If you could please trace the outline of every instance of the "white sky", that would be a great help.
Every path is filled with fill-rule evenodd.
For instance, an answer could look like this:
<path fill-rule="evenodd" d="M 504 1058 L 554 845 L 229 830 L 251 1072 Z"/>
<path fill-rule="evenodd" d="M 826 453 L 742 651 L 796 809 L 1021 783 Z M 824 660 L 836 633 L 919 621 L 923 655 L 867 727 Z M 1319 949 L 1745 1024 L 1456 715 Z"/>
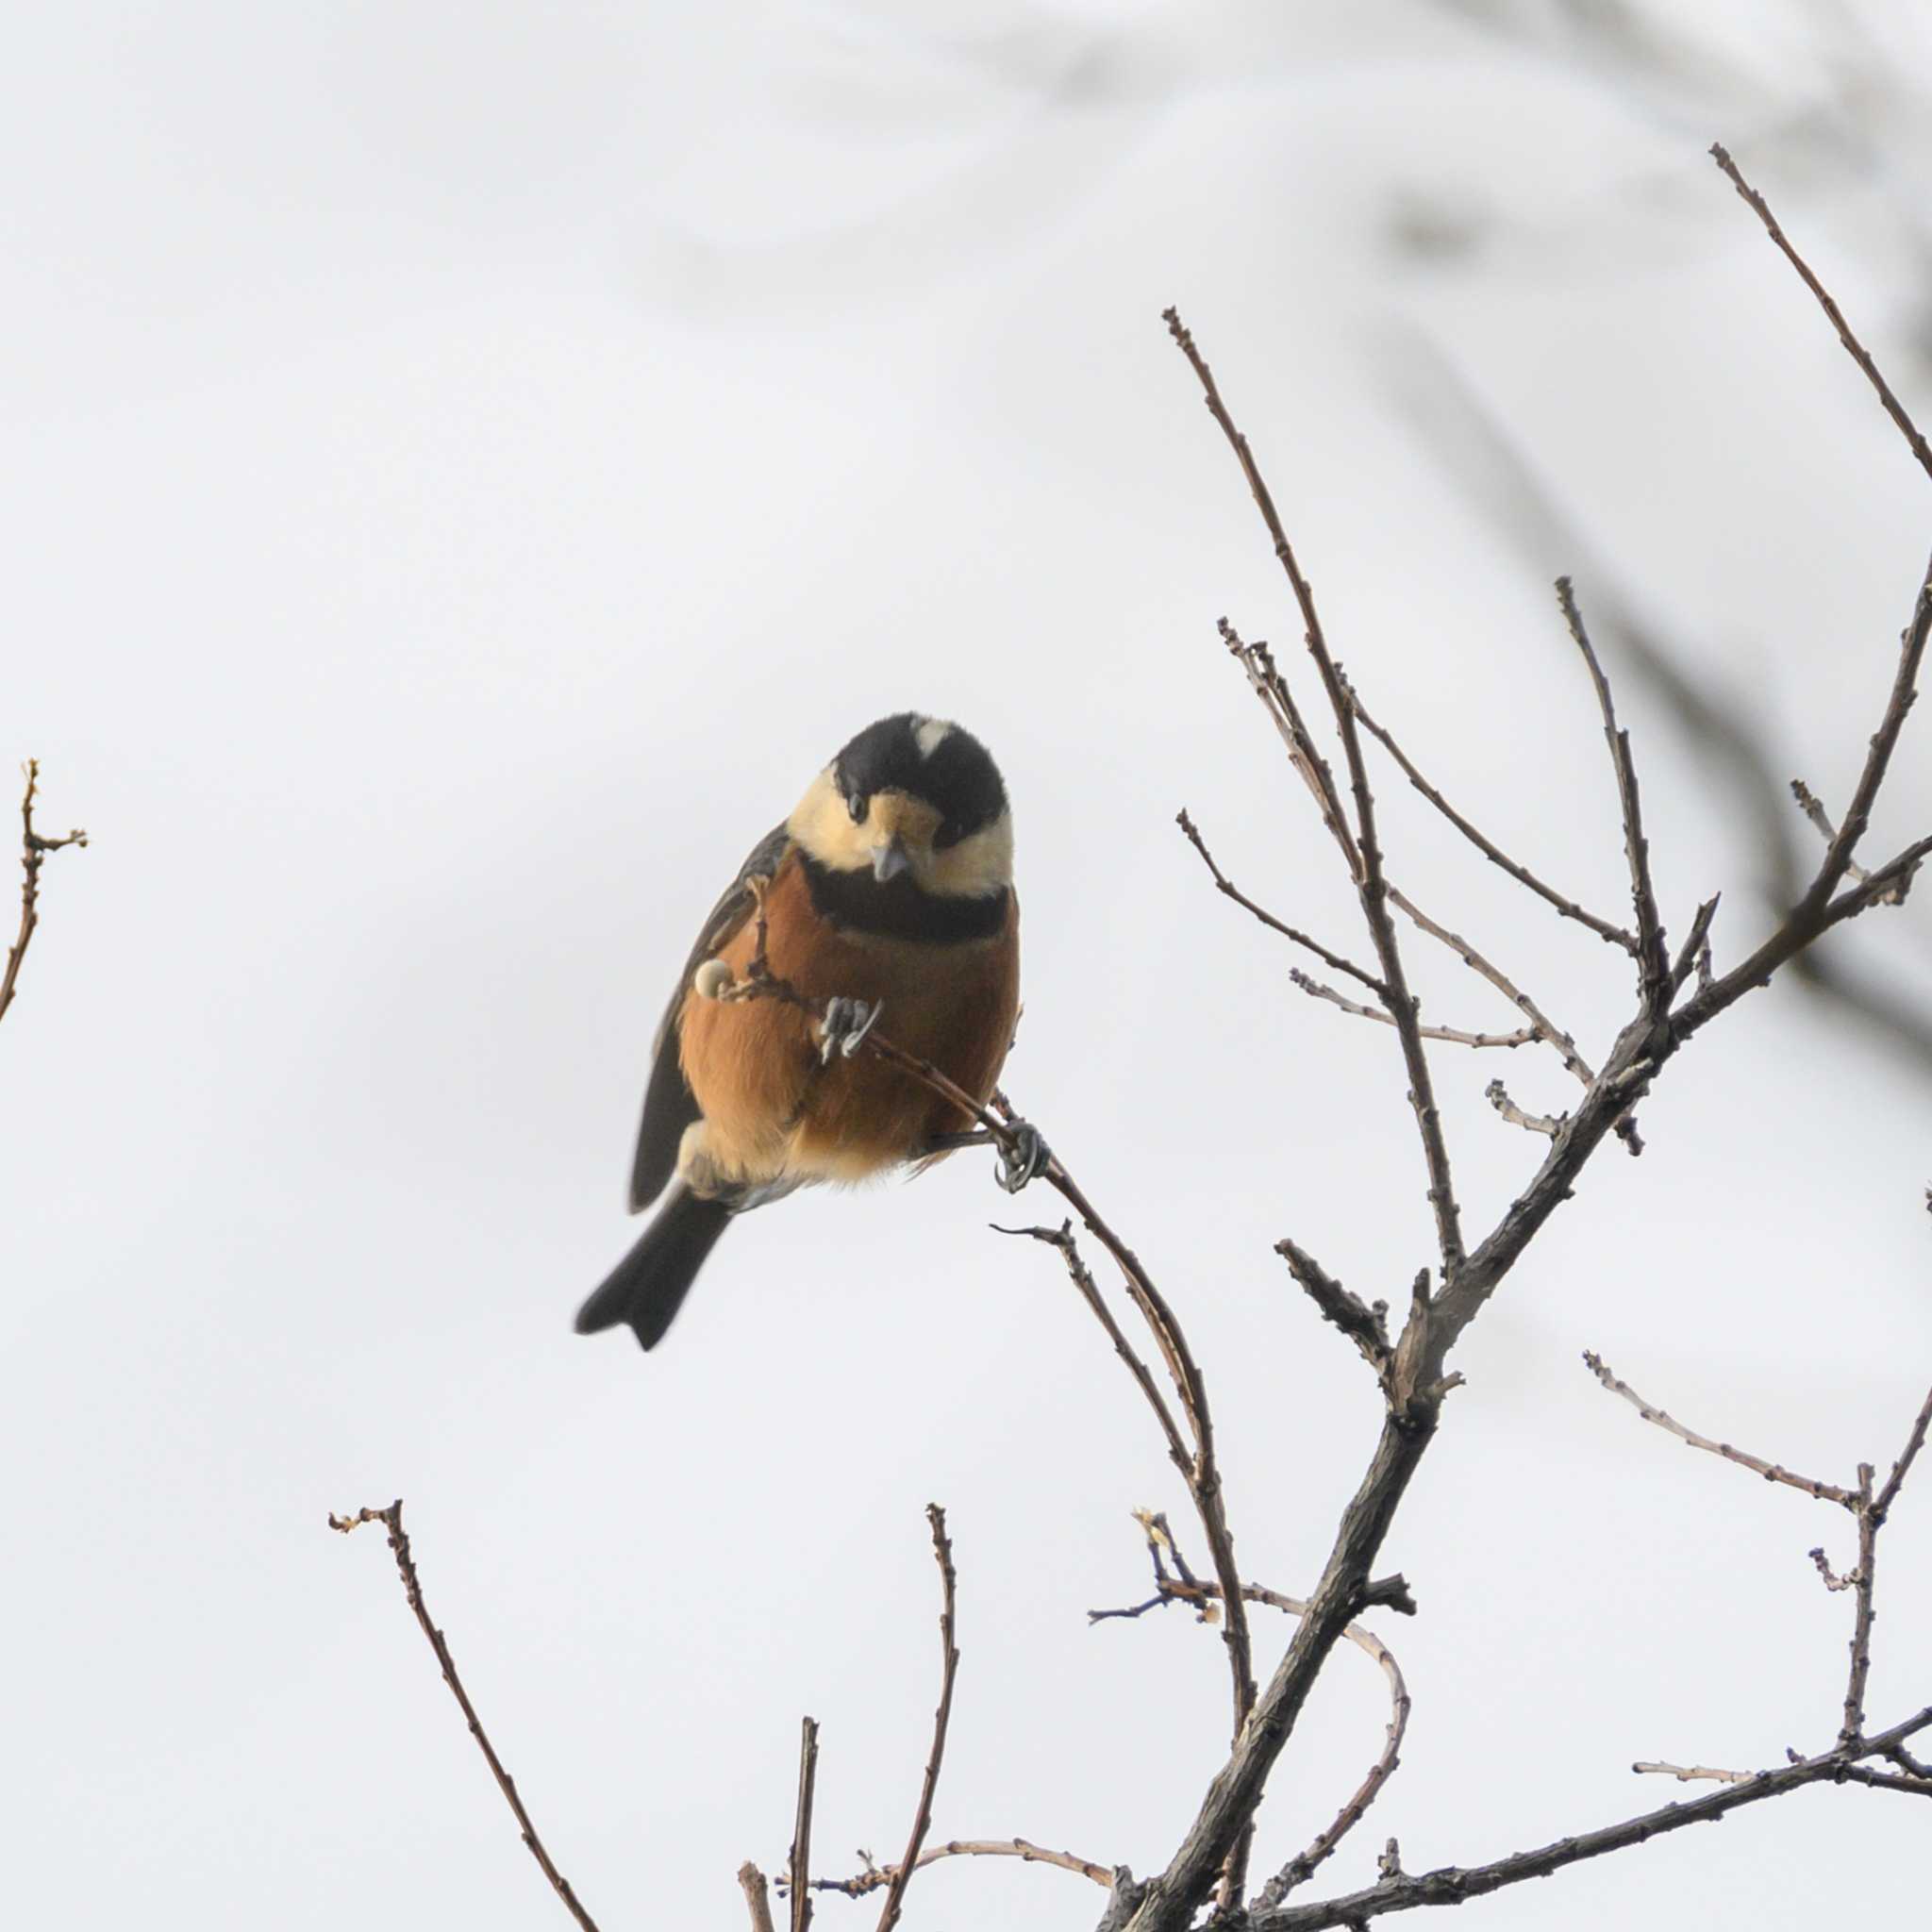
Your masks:
<path fill-rule="evenodd" d="M 43 924 L 0 1040 L 3 1394 L 15 1557 L 0 1607 L 10 1918 L 28 1924 L 561 1924 L 409 1621 L 377 1532 L 331 1538 L 325 1512 L 405 1495 L 431 1606 L 556 1857 L 605 1926 L 741 1924 L 738 1862 L 783 1863 L 801 1710 L 821 1719 L 820 1865 L 904 1842 L 937 1689 L 928 1498 L 951 1510 L 965 1662 L 934 1837 L 1021 1835 L 1146 1873 L 1169 1856 L 1225 1744 L 1222 1645 L 1180 1616 L 1088 1629 L 1083 1611 L 1145 1593 L 1133 1507 L 1186 1507 L 1147 1415 L 1049 1252 L 986 1233 L 988 1220 L 1058 1218 L 1045 1191 L 1011 1205 L 963 1158 L 913 1188 L 794 1201 L 735 1229 L 662 1350 L 573 1337 L 570 1313 L 636 1231 L 620 1206 L 649 1036 L 694 924 L 734 866 L 852 728 L 896 708 L 959 716 L 996 749 L 1017 802 L 1027 1016 L 1008 1084 L 1163 1281 L 1209 1374 L 1243 1569 L 1286 1591 L 1310 1586 L 1375 1423 L 1369 1379 L 1268 1252 L 1289 1231 L 1363 1293 L 1399 1298 L 1429 1239 L 1393 1041 L 1293 992 L 1280 945 L 1215 897 L 1170 820 L 1187 803 L 1236 878 L 1296 924 L 1357 946 L 1339 871 L 1211 625 L 1292 641 L 1293 619 L 1243 489 L 1157 317 L 1179 301 L 1262 456 L 1348 669 L 1424 768 L 1521 855 L 1612 916 L 1624 905 L 1614 796 L 1589 696 L 1546 588 L 1577 557 L 1528 555 L 1418 424 L 1431 349 L 1491 405 L 1602 558 L 1829 802 L 1843 802 L 1926 549 L 1925 484 L 1810 303 L 1701 151 L 1725 137 L 1924 418 L 1925 43 L 1883 14 L 1864 51 L 1803 5 L 1710 7 L 1669 77 L 1535 5 L 511 7 L 43 8 L 11 32 L 4 90 L 9 649 L 0 753 L 44 760 L 43 826 L 95 835 L 47 868 Z M 1578 1364 L 1586 1345 L 1693 1424 L 1836 1480 L 1895 1453 L 1932 1369 L 1924 1076 L 1781 988 L 1701 1039 L 1643 1110 L 1647 1158 L 1605 1154 L 1457 1357 L 1469 1379 L 1388 1546 L 1424 1614 L 1382 1623 L 1418 1701 L 1403 1771 L 1319 1885 L 1363 1883 L 1391 1831 L 1411 1868 L 1488 1859 L 1679 1796 L 1627 1771 L 1636 1757 L 1755 1767 L 1834 1736 L 1849 1615 L 1804 1557 L 1846 1524 L 1647 1430 Z M 1881 1792 L 1818 1790 L 1473 1907 L 1491 1927 L 1898 1923 L 1924 1905 L 1920 1818 Z M 1510 893 L 1391 781 L 1382 785 L 1397 879 L 1510 965 L 1594 1053 L 1629 1006 L 1615 957 Z M 1721 961 L 1761 926 L 1733 802 L 1645 689 L 1624 677 L 1670 925 L 1722 885 Z M 1271 1872 L 1328 1820 L 1381 1744 L 1381 1677 L 1340 1654 L 1273 1784 L 1256 1866 Z M 1496 1071 L 1526 1107 L 1568 1104 L 1555 1061 L 1438 1056 L 1471 1221 L 1486 1227 L 1540 1152 L 1481 1101 Z M 1091 1924 L 1100 1894 L 1052 1870 L 955 1860 L 921 1876 L 907 1922 L 928 1930 Z M 1932 1611 L 1932 1488 L 1920 1486 L 1887 1536 L 1871 1712 L 1887 1723 L 1932 1698 L 1908 1640 Z M 1842 941 L 1871 974 L 1932 986 L 1924 905 Z M 1932 823 L 1923 717 L 1872 836 L 1888 852 Z M 1507 1007 L 1412 947 L 1432 1016 L 1507 1029 Z M 1466 221 L 1468 249 L 1419 259 L 1400 231 Z M 830 1897 L 824 1928 L 877 1916 Z"/>

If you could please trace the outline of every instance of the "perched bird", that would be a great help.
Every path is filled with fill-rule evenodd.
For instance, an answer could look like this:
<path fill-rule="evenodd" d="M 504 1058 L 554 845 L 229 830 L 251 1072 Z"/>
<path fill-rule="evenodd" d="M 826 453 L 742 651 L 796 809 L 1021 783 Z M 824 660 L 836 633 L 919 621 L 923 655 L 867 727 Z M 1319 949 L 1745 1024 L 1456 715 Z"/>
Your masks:
<path fill-rule="evenodd" d="M 908 712 L 878 721 L 855 737 L 813 780 L 789 819 L 756 847 L 701 930 L 658 1033 L 630 1181 L 630 1211 L 641 1211 L 671 1183 L 671 1194 L 639 1241 L 575 1316 L 579 1334 L 628 1323 L 647 1351 L 664 1336 L 706 1257 L 732 1218 L 815 1182 L 856 1182 L 980 1140 L 961 1109 L 878 1056 L 855 1051 L 882 1013 L 891 1041 L 932 1063 L 983 1105 L 993 1089 L 1012 1038 L 1019 1000 L 1018 908 L 1012 886 L 1012 829 L 1005 786 L 990 754 L 969 732 L 943 721 Z M 819 1010 L 778 997 L 734 997 L 756 956 L 762 904 L 766 969 Z M 1046 1156 L 1028 1129 L 1019 1163 L 1003 1162 L 1002 1184 L 1022 1186 Z"/>

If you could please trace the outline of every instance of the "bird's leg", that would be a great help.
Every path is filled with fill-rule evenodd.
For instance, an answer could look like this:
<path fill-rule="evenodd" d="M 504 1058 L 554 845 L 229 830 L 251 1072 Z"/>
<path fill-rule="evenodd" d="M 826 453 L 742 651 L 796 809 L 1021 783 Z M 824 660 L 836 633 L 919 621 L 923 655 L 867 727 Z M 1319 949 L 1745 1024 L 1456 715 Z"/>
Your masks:
<path fill-rule="evenodd" d="M 992 1146 L 1000 1150 L 995 1177 L 1004 1191 L 1015 1194 L 1044 1172 L 1053 1156 L 1038 1130 L 1025 1121 L 1015 1119 L 1008 1123 L 1008 1134 L 1013 1144 L 1008 1152 L 1008 1139 L 985 1130 L 941 1134 L 930 1137 L 924 1146 L 929 1155 L 979 1146 Z"/>
<path fill-rule="evenodd" d="M 820 1025 L 820 1058 L 822 1065 L 828 1064 L 835 1054 L 853 1055 L 876 1023 L 883 1008 L 883 1003 L 838 996 L 828 1000 Z"/>

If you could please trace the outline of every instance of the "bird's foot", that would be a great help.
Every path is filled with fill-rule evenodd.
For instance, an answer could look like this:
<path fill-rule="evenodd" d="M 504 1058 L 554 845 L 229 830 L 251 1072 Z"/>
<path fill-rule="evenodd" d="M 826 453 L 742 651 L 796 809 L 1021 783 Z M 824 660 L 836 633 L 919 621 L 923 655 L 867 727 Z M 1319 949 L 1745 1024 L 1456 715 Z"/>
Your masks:
<path fill-rule="evenodd" d="M 995 1175 L 998 1185 L 1008 1193 L 1016 1194 L 1043 1173 L 1053 1158 L 1051 1152 L 1038 1129 L 1023 1120 L 1012 1119 L 1008 1124 L 1012 1141 L 1010 1149 L 1003 1146 L 1000 1152 Z"/>
<path fill-rule="evenodd" d="M 856 998 L 834 997 L 828 1000 L 820 1025 L 820 1058 L 822 1065 L 828 1065 L 836 1053 L 848 1057 L 854 1054 L 876 1023 L 883 1008 L 883 1002 L 868 1002 Z"/>

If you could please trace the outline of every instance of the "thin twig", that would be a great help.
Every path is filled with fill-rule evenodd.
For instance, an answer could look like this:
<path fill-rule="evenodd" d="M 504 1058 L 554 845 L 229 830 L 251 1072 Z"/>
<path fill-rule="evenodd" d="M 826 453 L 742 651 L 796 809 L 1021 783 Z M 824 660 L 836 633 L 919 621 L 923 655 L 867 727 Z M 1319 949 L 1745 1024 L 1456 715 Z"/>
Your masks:
<path fill-rule="evenodd" d="M 809 1878 L 810 1840 L 818 1748 L 818 1724 L 808 1715 L 802 1719 L 800 1757 L 794 1831 L 789 1857 L 787 1875 L 791 1907 L 791 1932 L 808 1932 L 812 1913 L 811 1888 Z"/>
<path fill-rule="evenodd" d="M 1392 735 L 1367 712 L 1351 685 L 1350 699 L 1359 723 L 1389 751 L 1412 785 L 1445 818 L 1496 865 L 1553 907 L 1559 913 L 1635 956 L 1638 950 L 1637 939 L 1624 929 L 1596 916 L 1546 883 L 1511 858 L 1453 807 L 1420 772 Z"/>
<path fill-rule="evenodd" d="M 559 1873 L 544 1846 L 509 1774 L 504 1768 L 463 1686 L 442 1631 L 436 1626 L 426 1609 L 409 1540 L 403 1524 L 403 1503 L 400 1498 L 385 1508 L 363 1507 L 352 1515 L 329 1515 L 329 1527 L 344 1534 L 364 1523 L 382 1522 L 411 1609 L 439 1663 L 443 1677 L 518 1824 L 523 1840 L 554 1890 L 584 1932 L 596 1932 L 595 1923 L 577 1898 L 569 1881 Z"/>
<path fill-rule="evenodd" d="M 1924 472 L 1932 477 L 1932 450 L 1842 315 L 1838 305 L 1785 235 L 1763 196 L 1747 183 L 1723 143 L 1712 143 L 1710 155 L 1763 225 L 1770 237 L 1819 303 L 1842 343 L 1871 383 L 1886 411 L 1902 433 Z"/>
<path fill-rule="evenodd" d="M 1507 1034 L 1488 1034 L 1431 1024 L 1420 1024 L 1419 1031 L 1424 1039 L 1479 1048 L 1515 1048 L 1539 1041 L 1544 1037 L 1538 1027 L 1522 1028 Z M 1346 1013 L 1379 1024 L 1393 1025 L 1393 1018 L 1386 1009 L 1372 1008 L 1351 1000 L 1336 990 L 1317 981 L 1298 968 L 1290 968 L 1289 980 L 1307 994 L 1334 1005 Z"/>
<path fill-rule="evenodd" d="M 994 1226 L 998 1233 L 1033 1239 L 1058 1250 L 1076 1291 L 1101 1324 L 1155 1412 L 1166 1441 L 1169 1456 L 1185 1479 L 1191 1474 L 1192 1459 L 1177 1424 L 1150 1369 L 1130 1344 L 1101 1294 L 1073 1236 L 1071 1222 L 1063 1222 L 1058 1230 L 1042 1226 L 1014 1227 Z"/>
<path fill-rule="evenodd" d="M 1568 575 L 1556 579 L 1557 595 L 1568 628 L 1585 660 L 1598 701 L 1617 782 L 1637 926 L 1641 989 L 1646 1010 L 1658 1015 L 1667 1008 L 1670 995 L 1670 973 L 1664 948 L 1664 937 L 1650 869 L 1647 841 L 1643 834 L 1640 793 L 1627 731 L 1618 726 L 1609 684 L 1589 638 Z"/>
<path fill-rule="evenodd" d="M 1874 1500 L 1872 1510 L 1875 1523 L 1882 1525 L 1913 1463 L 1925 1443 L 1928 1428 L 1932 1428 L 1932 1390 L 1928 1390 L 1925 1399 L 1918 1412 L 1905 1446 L 1881 1490 Z"/>
<path fill-rule="evenodd" d="M 1725 1443 L 1713 1441 L 1691 1430 L 1651 1403 L 1616 1376 L 1606 1362 L 1593 1352 L 1584 1351 L 1583 1360 L 1605 1388 L 1631 1404 L 1647 1422 L 1651 1422 L 1690 1446 L 1714 1454 L 1752 1471 L 1765 1479 L 1792 1487 L 1819 1500 L 1828 1501 L 1856 1512 L 1859 1498 L 1852 1491 L 1805 1476 Z"/>
<path fill-rule="evenodd" d="M 1379 980 L 1343 957 L 1333 952 L 1305 933 L 1283 923 L 1241 891 L 1222 872 L 1186 808 L 1177 813 L 1176 823 L 1206 864 L 1219 891 L 1250 912 L 1258 922 L 1313 954 L 1332 969 L 1352 976 L 1381 998 L 1386 991 Z"/>
<path fill-rule="evenodd" d="M 1454 1275 L 1464 1257 L 1464 1247 L 1449 1158 L 1418 1019 L 1417 1003 L 1408 987 L 1395 929 L 1388 910 L 1389 893 L 1355 708 L 1340 670 L 1329 651 L 1314 600 L 1246 438 L 1228 412 L 1209 367 L 1173 307 L 1162 317 L 1200 384 L 1207 406 L 1234 452 L 1296 601 L 1305 625 L 1305 640 L 1327 696 L 1342 745 L 1355 808 L 1357 863 L 1354 878 L 1402 1050 L 1428 1178 L 1427 1188 L 1445 1279 Z"/>
<path fill-rule="evenodd" d="M 954 1840 L 926 1848 L 917 1858 L 914 1869 L 920 1869 L 944 1858 L 956 1857 L 1009 1857 L 1051 1866 L 1085 1877 L 1106 1890 L 1111 1890 L 1114 1880 L 1112 1870 L 1067 1852 L 1056 1852 L 1019 1838 L 989 1840 Z M 894 1882 L 899 1867 L 871 1868 L 846 1880 L 815 1879 L 810 1882 L 814 1890 L 838 1892 L 858 1899 Z"/>
<path fill-rule="evenodd" d="M 942 1602 L 940 1621 L 942 1658 L 941 1689 L 934 1721 L 933 1738 L 915 1815 L 906 1850 L 891 1879 L 878 1924 L 878 1932 L 891 1932 L 900 1918 L 904 1893 L 920 1861 L 920 1854 L 931 1819 L 931 1810 L 942 1762 L 959 1656 L 956 1641 L 956 1574 L 943 1508 L 937 1504 L 928 1504 L 926 1511 L 941 1577 Z"/>
<path fill-rule="evenodd" d="M 39 760 L 29 759 L 25 766 L 25 784 L 21 808 L 23 834 L 23 879 L 21 918 L 15 941 L 9 948 L 0 981 L 0 1017 L 4 1017 L 14 998 L 18 978 L 29 942 L 39 922 L 39 881 L 45 855 L 69 845 L 87 846 L 89 835 L 83 830 L 75 830 L 60 838 L 47 838 L 37 831 L 32 821 L 39 771 Z"/>
<path fill-rule="evenodd" d="M 1217 620 L 1217 630 L 1226 649 L 1245 672 L 1252 691 L 1263 705 L 1289 752 L 1291 763 L 1310 790 L 1323 824 L 1339 845 L 1353 880 L 1361 877 L 1361 858 L 1355 836 L 1348 824 L 1329 765 L 1322 756 L 1265 639 L 1247 643 L 1224 616 Z"/>
<path fill-rule="evenodd" d="M 737 1876 L 747 1902 L 753 1932 L 774 1932 L 771 1909 L 767 1878 L 754 1862 L 746 1861 L 739 1870 Z"/>

